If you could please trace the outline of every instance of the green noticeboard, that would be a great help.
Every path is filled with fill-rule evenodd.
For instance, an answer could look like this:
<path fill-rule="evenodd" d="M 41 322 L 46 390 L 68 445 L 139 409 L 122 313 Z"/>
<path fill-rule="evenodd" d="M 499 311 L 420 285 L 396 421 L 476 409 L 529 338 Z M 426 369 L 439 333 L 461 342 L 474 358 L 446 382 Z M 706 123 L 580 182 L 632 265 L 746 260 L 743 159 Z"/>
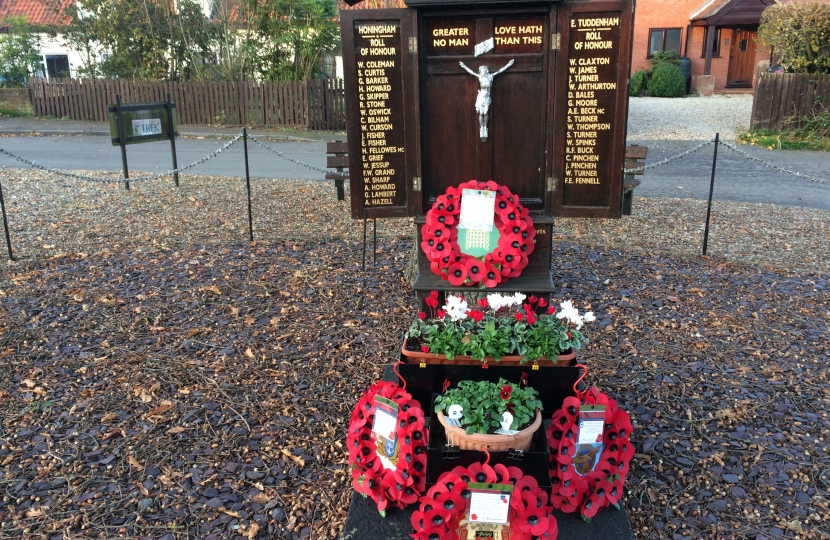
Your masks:
<path fill-rule="evenodd" d="M 169 124 L 167 102 L 158 102 L 127 104 L 121 104 L 121 112 L 124 134 L 124 144 L 133 144 L 170 139 L 172 131 L 172 137 L 178 136 L 175 102 L 168 103 L 171 108 L 172 127 Z M 117 109 L 116 105 L 110 104 L 108 108 L 108 116 L 111 138 L 113 146 L 120 146 Z"/>

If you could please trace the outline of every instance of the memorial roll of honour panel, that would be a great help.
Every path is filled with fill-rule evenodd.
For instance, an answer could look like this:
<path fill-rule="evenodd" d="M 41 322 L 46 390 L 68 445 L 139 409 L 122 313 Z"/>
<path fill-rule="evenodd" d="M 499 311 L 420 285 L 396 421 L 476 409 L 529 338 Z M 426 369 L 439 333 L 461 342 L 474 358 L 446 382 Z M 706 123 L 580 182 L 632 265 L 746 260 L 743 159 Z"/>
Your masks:
<path fill-rule="evenodd" d="M 509 188 L 530 211 L 536 230 L 536 246 L 522 275 L 498 285 L 496 290 L 552 293 L 551 251 L 554 217 L 620 218 L 633 7 L 632 0 L 616 2 L 450 2 L 442 0 L 409 0 L 408 9 L 348 10 L 340 12 L 345 71 L 352 216 L 357 219 L 414 216 L 417 229 L 437 196 L 469 179 L 492 180 Z M 419 275 L 414 286 L 421 298 L 431 290 L 457 290 L 432 272 L 425 256 L 419 249 Z"/>

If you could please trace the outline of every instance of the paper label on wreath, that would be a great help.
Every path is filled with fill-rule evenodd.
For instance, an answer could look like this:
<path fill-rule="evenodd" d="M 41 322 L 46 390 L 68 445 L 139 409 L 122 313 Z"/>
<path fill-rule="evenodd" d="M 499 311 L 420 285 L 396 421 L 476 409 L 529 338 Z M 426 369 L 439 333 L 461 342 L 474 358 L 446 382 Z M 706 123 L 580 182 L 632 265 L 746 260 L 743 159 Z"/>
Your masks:
<path fill-rule="evenodd" d="M 469 523 L 507 524 L 510 506 L 510 500 L 514 486 L 510 484 L 469 483 L 467 487 L 470 491 L 471 496 L 469 504 L 469 509 L 467 518 Z"/>
<path fill-rule="evenodd" d="M 579 412 L 577 445 L 573 457 L 574 466 L 577 473 L 584 476 L 593 471 L 600 458 L 601 453 L 604 447 L 603 442 L 605 410 L 605 405 L 581 405 Z"/>
<path fill-rule="evenodd" d="M 397 469 L 397 463 L 400 450 L 400 444 L 396 435 L 398 412 L 398 406 L 395 402 L 379 396 L 374 396 L 375 411 L 372 432 L 376 438 L 376 452 L 382 464 L 386 469 L 393 470 Z"/>
<path fill-rule="evenodd" d="M 494 219 L 496 196 L 495 191 L 468 189 L 463 189 L 460 206 L 459 229 L 492 232 L 494 228 Z"/>
<path fill-rule="evenodd" d="M 478 540 L 482 539 L 497 540 L 511 540 L 512 537 L 510 525 L 479 523 L 471 523 L 466 519 L 461 519 L 459 522 L 458 536 L 459 540 Z"/>

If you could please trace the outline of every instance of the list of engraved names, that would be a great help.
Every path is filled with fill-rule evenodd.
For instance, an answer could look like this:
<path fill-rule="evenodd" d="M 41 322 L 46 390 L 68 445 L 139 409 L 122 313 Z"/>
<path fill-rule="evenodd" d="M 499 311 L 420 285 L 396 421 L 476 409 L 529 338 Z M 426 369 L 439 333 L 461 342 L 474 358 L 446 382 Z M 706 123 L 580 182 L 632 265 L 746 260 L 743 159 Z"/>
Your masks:
<path fill-rule="evenodd" d="M 401 53 L 401 37 L 398 23 L 390 21 L 362 22 L 355 24 L 355 42 L 357 69 L 361 148 L 361 163 L 365 208 L 378 207 L 401 206 L 406 204 Z"/>
<path fill-rule="evenodd" d="M 613 149 L 613 129 L 617 91 L 617 64 L 620 17 L 614 14 L 572 15 L 570 27 L 565 155 L 564 204 L 576 206 L 608 206 L 610 193 L 606 184 L 611 181 L 611 153 Z"/>

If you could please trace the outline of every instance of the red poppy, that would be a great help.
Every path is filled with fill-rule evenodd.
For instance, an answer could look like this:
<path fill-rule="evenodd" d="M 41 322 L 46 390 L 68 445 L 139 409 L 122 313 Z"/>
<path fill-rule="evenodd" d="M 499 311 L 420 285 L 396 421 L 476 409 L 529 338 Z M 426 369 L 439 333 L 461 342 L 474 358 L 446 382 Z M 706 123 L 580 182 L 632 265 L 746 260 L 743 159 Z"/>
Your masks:
<path fill-rule="evenodd" d="M 543 298 L 539 298 L 538 303 L 538 307 L 542 308 L 548 305 L 547 301 Z"/>
<path fill-rule="evenodd" d="M 442 309 L 440 309 L 436 311 L 436 315 L 438 319 L 444 319 L 445 315 L 446 315 L 446 311 Z"/>
<path fill-rule="evenodd" d="M 550 305 L 548 308 L 547 313 L 548 315 L 552 315 L 555 313 L 556 309 L 553 305 Z"/>
<path fill-rule="evenodd" d="M 521 321 L 524 319 L 524 315 L 520 312 L 518 312 L 514 314 L 514 316 L 517 321 Z"/>
<path fill-rule="evenodd" d="M 539 300 L 535 295 L 531 295 L 528 299 L 528 302 L 531 304 L 535 304 Z"/>
<path fill-rule="evenodd" d="M 421 352 L 424 353 L 429 353 L 430 349 L 428 345 L 422 345 L 420 348 Z"/>
<path fill-rule="evenodd" d="M 510 385 L 503 385 L 499 394 L 501 399 L 506 401 L 510 399 L 513 389 L 514 388 Z"/>
<path fill-rule="evenodd" d="M 480 260 L 475 258 L 468 258 L 464 263 L 464 264 L 471 279 L 475 282 L 481 281 L 485 271 L 485 267 L 484 263 Z"/>
<path fill-rule="evenodd" d="M 492 466 L 497 478 L 494 480 L 498 483 L 505 483 L 509 481 L 510 474 L 508 470 L 504 465 L 500 464 L 495 464 L 497 465 Z"/>
<path fill-rule="evenodd" d="M 487 288 L 491 288 L 495 286 L 502 281 L 501 273 L 499 271 L 496 267 L 490 264 L 485 264 L 485 271 L 484 278 L 481 283 Z"/>
<path fill-rule="evenodd" d="M 538 500 L 535 495 L 529 492 L 522 493 L 522 499 L 527 501 L 526 507 L 522 510 L 517 511 L 517 517 L 516 524 L 523 533 L 535 536 L 539 536 L 548 530 L 549 521 L 548 513 L 544 507 L 538 507 Z"/>
<path fill-rule="evenodd" d="M 450 387 L 451 385 L 449 379 L 445 379 L 445 380 L 442 386 L 442 393 L 446 392 Z"/>
<path fill-rule="evenodd" d="M 535 313 L 531 311 L 527 315 L 527 323 L 531 325 L 536 324 L 537 320 Z"/>
<path fill-rule="evenodd" d="M 472 464 L 467 468 L 471 477 L 473 482 L 482 483 L 493 483 L 496 477 L 495 472 L 491 466 L 487 464 L 482 464 L 477 462 Z"/>
<path fill-rule="evenodd" d="M 427 304 L 426 305 L 432 308 L 437 308 L 438 304 L 437 294 L 435 298 L 431 295 L 423 301 Z"/>
<path fill-rule="evenodd" d="M 454 263 L 449 266 L 447 275 L 449 281 L 452 285 L 457 286 L 462 285 L 467 278 L 468 274 L 467 268 L 463 265 L 459 263 Z"/>
<path fill-rule="evenodd" d="M 424 312 L 419 312 L 418 314 L 418 318 L 421 320 L 425 320 L 426 318 L 426 313 Z"/>
<path fill-rule="evenodd" d="M 466 507 L 466 501 L 460 496 L 461 490 L 446 491 L 440 494 L 435 499 L 435 506 L 441 508 L 450 513 L 453 518 L 461 514 Z"/>

